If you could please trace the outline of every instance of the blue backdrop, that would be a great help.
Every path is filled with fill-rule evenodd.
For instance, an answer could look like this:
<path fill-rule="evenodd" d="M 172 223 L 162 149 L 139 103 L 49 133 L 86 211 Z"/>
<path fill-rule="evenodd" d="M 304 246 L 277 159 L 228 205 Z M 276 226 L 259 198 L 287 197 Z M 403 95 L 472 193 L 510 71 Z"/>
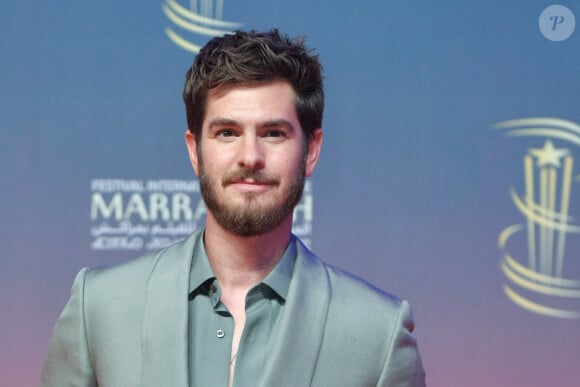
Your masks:
<path fill-rule="evenodd" d="M 183 0 L 62 2 L 4 2 L 0 16 L 0 205 L 0 385 L 7 386 L 36 385 L 53 326 L 66 301 L 75 274 L 81 267 L 117 263 L 139 255 L 148 249 L 180 238 L 203 221 L 203 208 L 184 145 L 185 117 L 180 90 L 196 45 L 203 45 L 212 33 L 239 27 L 261 29 L 276 27 L 291 35 L 305 35 L 325 64 L 327 107 L 324 120 L 325 138 L 322 157 L 297 214 L 295 228 L 325 260 L 365 278 L 376 285 L 411 301 L 417 324 L 417 334 L 430 386 L 577 386 L 580 379 L 580 250 L 578 222 L 580 215 L 580 93 L 580 42 L 574 18 L 580 11 L 577 2 L 562 0 L 556 8 L 550 1 L 422 2 L 396 1 L 283 1 Z"/>

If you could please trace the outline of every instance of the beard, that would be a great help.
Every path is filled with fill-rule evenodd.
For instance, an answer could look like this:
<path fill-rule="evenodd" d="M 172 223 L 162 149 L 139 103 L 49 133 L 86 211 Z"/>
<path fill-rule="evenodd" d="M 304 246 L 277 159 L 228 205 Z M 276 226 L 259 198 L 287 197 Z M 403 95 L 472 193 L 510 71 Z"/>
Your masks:
<path fill-rule="evenodd" d="M 212 180 L 205 170 L 200 152 L 198 152 L 200 190 L 206 206 L 221 227 L 230 232 L 239 236 L 248 237 L 260 235 L 272 230 L 281 224 L 288 216 L 301 199 L 305 183 L 306 151 L 303 156 L 299 167 L 293 176 L 288 189 L 281 193 L 283 198 L 269 202 L 263 201 L 259 194 L 249 192 L 244 194 L 244 203 L 239 205 L 231 202 L 226 196 L 218 194 L 217 185 L 221 184 L 222 189 L 233 182 L 246 179 L 252 179 L 257 183 L 279 186 L 281 181 L 276 177 L 259 171 L 253 172 L 246 169 L 241 169 L 227 173 L 219 182 Z"/>

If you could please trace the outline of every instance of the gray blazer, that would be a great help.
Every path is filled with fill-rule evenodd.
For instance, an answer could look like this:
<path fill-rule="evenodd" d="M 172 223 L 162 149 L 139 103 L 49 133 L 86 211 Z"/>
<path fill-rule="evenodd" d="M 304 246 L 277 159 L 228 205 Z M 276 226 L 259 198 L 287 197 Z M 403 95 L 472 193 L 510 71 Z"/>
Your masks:
<path fill-rule="evenodd" d="M 56 325 L 41 377 L 41 386 L 63 387 L 68 386 L 133 387 L 188 387 L 188 291 L 190 266 L 197 233 L 185 240 L 155 253 L 112 267 L 80 271 L 75 279 L 69 300 Z M 415 338 L 411 333 L 414 325 L 408 304 L 395 298 L 348 274 L 324 263 L 299 242 L 297 257 L 285 307 L 267 352 L 263 373 L 255 385 L 263 387 L 300 387 L 425 386 L 425 377 Z"/>

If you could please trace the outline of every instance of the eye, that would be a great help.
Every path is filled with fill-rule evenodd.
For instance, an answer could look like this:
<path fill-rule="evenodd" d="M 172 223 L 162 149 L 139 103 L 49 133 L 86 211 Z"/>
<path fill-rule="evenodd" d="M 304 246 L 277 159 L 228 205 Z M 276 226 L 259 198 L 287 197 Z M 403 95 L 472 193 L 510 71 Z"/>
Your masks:
<path fill-rule="evenodd" d="M 284 137 L 285 135 L 286 134 L 282 131 L 278 129 L 271 129 L 266 132 L 265 137 L 270 137 L 275 138 Z"/>
<path fill-rule="evenodd" d="M 225 138 L 234 137 L 235 135 L 235 134 L 234 130 L 225 128 L 226 129 L 221 129 L 216 133 L 216 137 L 220 137 Z"/>

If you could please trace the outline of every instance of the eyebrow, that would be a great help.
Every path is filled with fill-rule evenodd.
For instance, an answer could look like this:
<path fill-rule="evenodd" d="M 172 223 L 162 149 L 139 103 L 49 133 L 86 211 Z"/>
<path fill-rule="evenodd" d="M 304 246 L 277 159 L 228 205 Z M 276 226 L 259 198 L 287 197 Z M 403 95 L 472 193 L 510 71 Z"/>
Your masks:
<path fill-rule="evenodd" d="M 295 129 L 291 122 L 287 120 L 283 119 L 271 119 L 273 120 L 268 120 L 260 124 L 261 127 L 285 127 L 293 132 Z"/>
<path fill-rule="evenodd" d="M 238 126 L 238 124 L 236 120 L 225 118 L 216 118 L 209 123 L 210 128 L 218 126 L 222 127 L 223 126 Z"/>
<path fill-rule="evenodd" d="M 272 120 L 267 120 L 263 122 L 259 123 L 259 127 L 263 128 L 274 127 L 285 127 L 292 131 L 295 131 L 294 125 L 289 121 L 285 119 L 270 119 Z M 233 119 L 226 118 L 222 118 L 218 117 L 213 120 L 209 123 L 209 128 L 218 127 L 230 126 L 235 127 L 240 126 L 239 122 Z"/>

